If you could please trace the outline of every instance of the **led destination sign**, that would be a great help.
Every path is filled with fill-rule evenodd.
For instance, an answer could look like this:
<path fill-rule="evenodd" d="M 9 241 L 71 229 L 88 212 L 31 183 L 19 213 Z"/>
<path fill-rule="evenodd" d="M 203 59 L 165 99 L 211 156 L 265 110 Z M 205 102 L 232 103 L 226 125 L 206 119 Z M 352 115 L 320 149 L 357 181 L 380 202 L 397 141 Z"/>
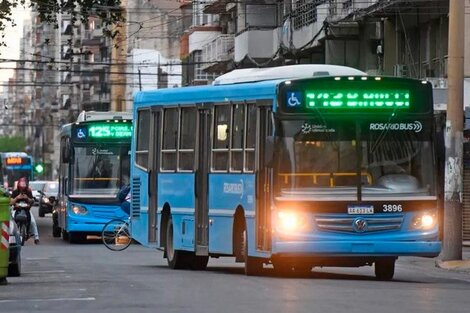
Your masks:
<path fill-rule="evenodd" d="M 132 134 L 132 125 L 128 124 L 101 123 L 99 124 L 93 124 L 81 126 L 77 126 L 75 129 L 75 137 L 78 139 L 84 140 L 88 138 L 91 139 L 120 139 L 131 138 Z"/>
<path fill-rule="evenodd" d="M 406 109 L 410 107 L 410 92 L 405 90 L 385 90 L 381 91 L 377 90 L 356 90 L 352 91 L 324 90 L 307 90 L 305 93 L 307 108 L 344 108 L 395 109 Z"/>
<path fill-rule="evenodd" d="M 20 157 L 7 157 L 6 160 L 6 165 L 10 165 L 8 166 L 15 165 L 22 165 L 26 163 L 27 163 L 28 159 L 27 159 Z"/>
<path fill-rule="evenodd" d="M 391 77 L 366 77 L 329 77 L 313 78 L 289 81 L 281 83 L 278 90 L 279 112 L 283 114 L 343 114 L 353 113 L 364 114 L 387 114 L 396 113 L 404 115 L 429 113 L 433 112 L 432 86 L 424 81 Z"/>

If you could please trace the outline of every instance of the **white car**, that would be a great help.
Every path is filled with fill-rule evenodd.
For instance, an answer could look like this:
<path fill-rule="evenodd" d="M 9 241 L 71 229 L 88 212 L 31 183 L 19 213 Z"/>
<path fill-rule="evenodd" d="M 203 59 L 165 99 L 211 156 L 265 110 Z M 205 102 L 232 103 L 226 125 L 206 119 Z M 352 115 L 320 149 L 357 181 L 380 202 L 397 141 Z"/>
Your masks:
<path fill-rule="evenodd" d="M 35 203 L 38 203 L 41 196 L 41 195 L 37 192 L 42 190 L 44 186 L 48 181 L 33 181 L 29 182 L 29 185 L 32 190 L 33 198 L 34 196 Z"/>

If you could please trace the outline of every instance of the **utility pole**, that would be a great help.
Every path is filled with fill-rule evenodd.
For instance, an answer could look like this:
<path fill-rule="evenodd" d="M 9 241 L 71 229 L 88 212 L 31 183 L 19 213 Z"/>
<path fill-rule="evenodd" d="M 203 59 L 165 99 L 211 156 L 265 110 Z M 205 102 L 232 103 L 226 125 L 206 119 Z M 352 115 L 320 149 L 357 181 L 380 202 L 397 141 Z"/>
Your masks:
<path fill-rule="evenodd" d="M 463 180 L 462 160 L 463 154 L 463 122 L 464 118 L 463 105 L 464 49 L 464 33 L 465 1 L 461 0 L 450 0 L 449 15 L 448 69 L 448 93 L 447 116 L 445 134 L 445 165 L 444 200 L 444 225 L 443 248 L 440 257 L 443 261 L 462 259 L 462 202 Z"/>

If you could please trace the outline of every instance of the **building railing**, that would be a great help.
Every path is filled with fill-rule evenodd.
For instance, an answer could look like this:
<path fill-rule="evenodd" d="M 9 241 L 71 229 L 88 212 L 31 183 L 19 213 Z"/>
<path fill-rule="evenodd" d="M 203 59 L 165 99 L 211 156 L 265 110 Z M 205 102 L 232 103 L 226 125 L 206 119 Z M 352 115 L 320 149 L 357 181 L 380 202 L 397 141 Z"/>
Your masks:
<path fill-rule="evenodd" d="M 215 63 L 227 61 L 231 59 L 230 53 L 233 49 L 234 45 L 234 35 L 230 34 L 221 34 L 216 38 L 212 41 L 202 47 L 202 61 L 209 66 L 211 61 Z"/>

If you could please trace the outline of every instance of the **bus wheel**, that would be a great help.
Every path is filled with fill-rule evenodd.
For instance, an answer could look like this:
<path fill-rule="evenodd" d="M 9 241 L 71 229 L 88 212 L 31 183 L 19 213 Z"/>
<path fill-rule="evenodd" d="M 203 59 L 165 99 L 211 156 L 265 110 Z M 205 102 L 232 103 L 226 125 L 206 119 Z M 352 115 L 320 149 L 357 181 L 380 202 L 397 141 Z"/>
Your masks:
<path fill-rule="evenodd" d="M 377 279 L 380 280 L 384 281 L 388 281 L 393 279 L 395 267 L 395 263 L 396 259 L 394 258 L 385 258 L 383 259 L 378 259 L 375 263 L 375 274 Z"/>
<path fill-rule="evenodd" d="M 170 216 L 167 223 L 166 242 L 165 251 L 166 253 L 168 266 L 172 269 L 181 269 L 187 267 L 189 260 L 190 255 L 184 251 L 176 250 L 174 248 L 174 235 L 172 219 Z"/>
<path fill-rule="evenodd" d="M 193 270 L 205 270 L 207 267 L 209 256 L 203 256 L 191 255 L 191 257 L 189 263 L 189 268 Z"/>
<path fill-rule="evenodd" d="M 246 227 L 246 222 L 242 233 L 243 239 L 243 247 L 242 251 L 245 263 L 245 274 L 248 276 L 256 276 L 260 275 L 263 269 L 263 263 L 262 259 L 251 257 L 248 254 L 248 239 Z"/>

